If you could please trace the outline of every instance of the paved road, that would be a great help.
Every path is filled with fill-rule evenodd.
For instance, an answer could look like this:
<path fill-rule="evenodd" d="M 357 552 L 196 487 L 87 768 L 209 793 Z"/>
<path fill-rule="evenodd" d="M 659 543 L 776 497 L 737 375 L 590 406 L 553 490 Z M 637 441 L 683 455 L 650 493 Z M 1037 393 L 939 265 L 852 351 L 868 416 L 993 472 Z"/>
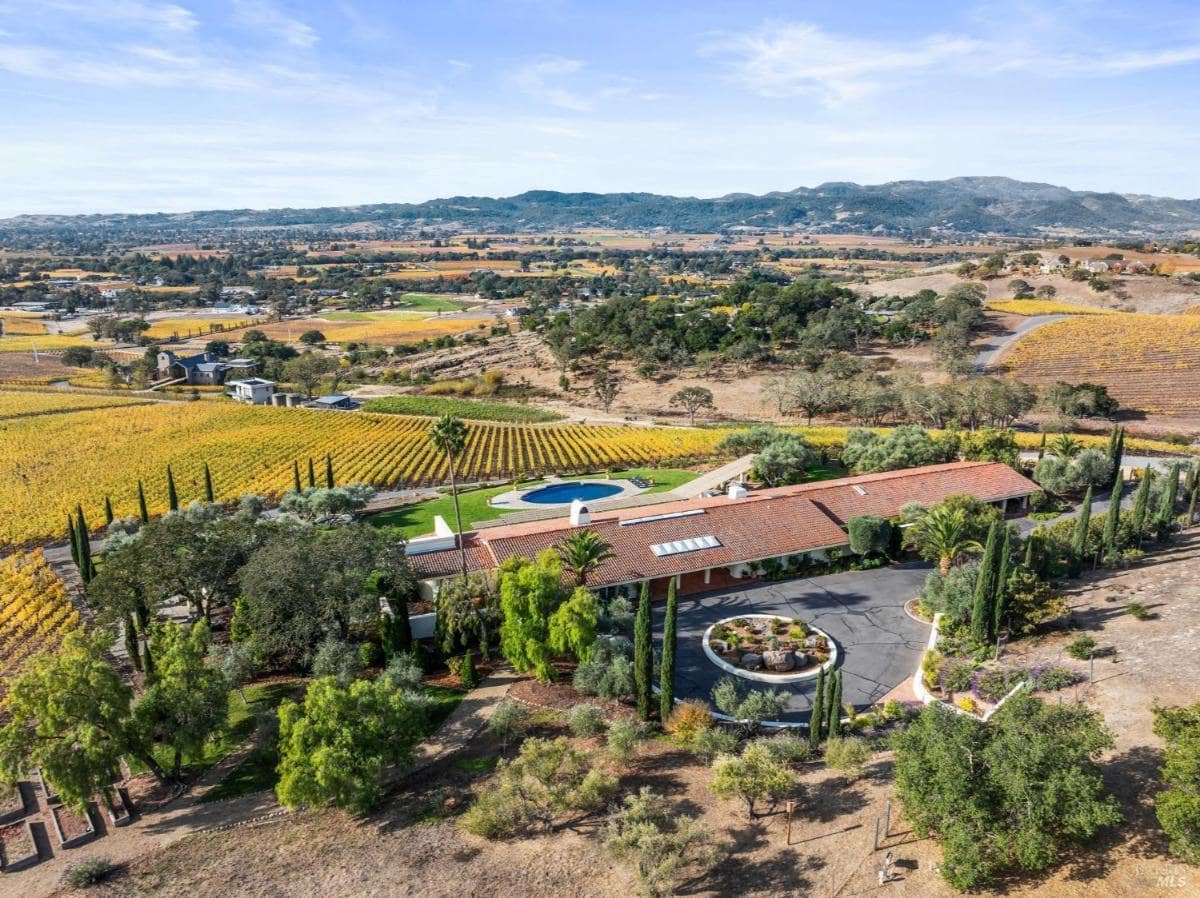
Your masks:
<path fill-rule="evenodd" d="M 1006 332 L 983 346 L 977 354 L 975 362 L 976 373 L 983 373 L 997 362 L 1002 354 L 1016 341 L 1030 332 L 1067 316 L 1059 315 L 1046 315 L 1044 316 L 1032 316 L 1024 320 L 1014 331 Z"/>
<path fill-rule="evenodd" d="M 903 610 L 904 603 L 918 593 L 930 568 L 921 563 L 908 563 L 880 569 L 771 583 L 757 583 L 735 591 L 725 591 L 680 599 L 677 651 L 677 693 L 680 698 L 694 697 L 706 699 L 723 674 L 703 653 L 701 641 L 706 628 L 720 619 L 750 613 L 776 613 L 801 618 L 827 633 L 837 645 L 841 655 L 837 666 L 843 671 L 843 701 L 861 708 L 872 704 L 913 674 L 928 636 L 928 626 L 911 619 Z M 792 723 L 808 720 L 815 681 L 780 685 L 792 694 L 784 719 Z M 656 627 L 661 637 L 663 603 L 655 604 Z M 764 685 L 746 680 L 744 685 L 758 687 Z"/>

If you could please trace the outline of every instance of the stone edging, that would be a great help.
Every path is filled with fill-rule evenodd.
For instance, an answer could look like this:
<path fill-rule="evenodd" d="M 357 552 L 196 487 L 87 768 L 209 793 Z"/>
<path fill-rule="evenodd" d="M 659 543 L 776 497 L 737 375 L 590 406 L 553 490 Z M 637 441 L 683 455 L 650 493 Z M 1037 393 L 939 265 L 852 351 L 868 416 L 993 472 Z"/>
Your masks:
<path fill-rule="evenodd" d="M 753 618 L 785 619 L 782 615 L 768 614 L 743 614 L 729 617 L 713 623 L 705 631 L 702 638 L 702 648 L 709 661 L 725 672 L 741 678 L 769 684 L 785 684 L 799 682 L 816 677 L 820 672 L 834 667 L 838 661 L 839 653 L 836 643 L 828 634 L 818 628 L 806 624 L 810 632 L 825 638 L 830 650 L 829 660 L 818 666 L 798 673 L 768 674 L 759 673 L 736 667 L 720 658 L 710 646 L 710 636 L 713 629 L 718 626 L 734 620 Z"/>

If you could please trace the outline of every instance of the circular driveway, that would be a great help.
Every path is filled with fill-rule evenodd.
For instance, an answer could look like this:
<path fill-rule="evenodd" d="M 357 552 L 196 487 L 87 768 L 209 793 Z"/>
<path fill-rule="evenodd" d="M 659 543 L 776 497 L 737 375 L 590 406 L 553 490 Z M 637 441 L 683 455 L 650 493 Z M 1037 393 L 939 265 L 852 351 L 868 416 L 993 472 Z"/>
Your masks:
<path fill-rule="evenodd" d="M 722 591 L 680 598 L 677 639 L 676 698 L 699 698 L 711 702 L 710 691 L 724 674 L 704 654 L 701 637 L 708 626 L 722 619 L 749 613 L 772 613 L 801 618 L 826 632 L 837 644 L 841 654 L 836 669 L 843 671 L 843 701 L 865 709 L 913 675 L 928 638 L 929 627 L 910 618 L 904 611 L 904 603 L 917 594 L 930 570 L 928 564 L 908 563 L 872 570 L 749 585 L 744 589 Z M 816 680 L 776 685 L 792 694 L 783 719 L 789 722 L 808 721 Z M 659 602 L 654 607 L 656 638 L 660 639 L 665 603 Z M 739 681 L 747 689 L 771 687 L 744 679 Z"/>

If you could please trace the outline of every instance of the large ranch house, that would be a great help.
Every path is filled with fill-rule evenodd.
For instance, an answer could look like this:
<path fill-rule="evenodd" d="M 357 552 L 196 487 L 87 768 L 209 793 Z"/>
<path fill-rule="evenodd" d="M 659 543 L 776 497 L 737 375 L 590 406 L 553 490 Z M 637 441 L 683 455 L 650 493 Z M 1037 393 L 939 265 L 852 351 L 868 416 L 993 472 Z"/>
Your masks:
<path fill-rule="evenodd" d="M 905 505 L 915 502 L 928 506 L 953 495 L 967 494 L 1007 512 L 1024 506 L 1038 485 L 1003 463 L 957 462 L 749 492 L 740 484 L 731 484 L 724 495 L 669 502 L 646 507 L 593 512 L 584 502 L 573 502 L 569 514 L 552 519 L 485 527 L 463 534 L 468 571 L 489 571 L 515 556 L 530 558 L 561 543 L 574 529 L 587 527 L 611 544 L 614 554 L 589 576 L 588 585 L 604 595 L 617 590 L 632 595 L 648 580 L 656 597 L 665 595 L 669 579 L 675 578 L 681 596 L 725 588 L 762 575 L 764 565 L 823 561 L 831 550 L 849 551 L 848 521 L 863 514 L 895 519 Z M 440 581 L 460 574 L 463 560 L 453 531 L 440 516 L 433 535 L 410 540 L 407 550 L 426 595 L 435 595 Z"/>

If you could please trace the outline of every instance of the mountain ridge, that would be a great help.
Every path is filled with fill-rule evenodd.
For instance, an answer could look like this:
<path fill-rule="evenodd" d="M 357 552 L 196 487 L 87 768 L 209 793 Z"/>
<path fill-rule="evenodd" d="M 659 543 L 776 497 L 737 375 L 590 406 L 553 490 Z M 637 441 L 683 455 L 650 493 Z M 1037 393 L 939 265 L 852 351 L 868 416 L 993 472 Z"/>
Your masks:
<path fill-rule="evenodd" d="M 494 230 L 544 230 L 589 227 L 709 232 L 740 228 L 828 233 L 1049 235 L 1053 234 L 1159 236 L 1200 232 L 1200 201 L 1107 191 L 1081 191 L 1042 182 L 1025 182 L 1001 176 L 966 176 L 937 181 L 903 180 L 868 186 L 841 180 L 761 194 L 736 192 L 717 197 L 671 196 L 645 192 L 566 192 L 537 189 L 507 197 L 453 196 L 416 203 L 383 203 L 301 208 L 199 210 L 179 213 L 98 213 L 79 215 L 22 215 L 0 220 L 0 232 L 146 232 L 171 229 L 181 233 L 236 229 L 293 228 L 339 228 L 355 225 L 382 228 L 476 228 Z"/>

